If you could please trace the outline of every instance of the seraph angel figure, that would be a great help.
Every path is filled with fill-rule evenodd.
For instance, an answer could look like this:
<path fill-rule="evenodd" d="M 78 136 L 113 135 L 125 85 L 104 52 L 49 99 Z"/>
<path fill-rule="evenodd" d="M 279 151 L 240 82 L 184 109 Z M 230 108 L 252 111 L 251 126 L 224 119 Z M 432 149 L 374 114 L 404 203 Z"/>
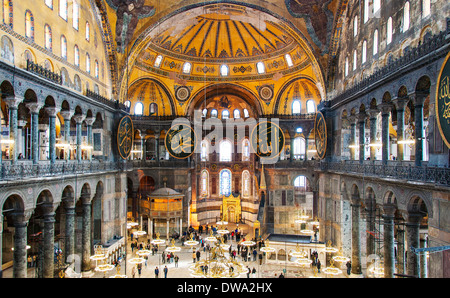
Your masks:
<path fill-rule="evenodd" d="M 320 42 L 322 47 L 326 47 L 327 45 L 328 21 L 328 17 L 325 11 L 326 7 L 326 3 L 330 3 L 330 0 L 285 0 L 286 6 L 293 17 L 304 17 L 307 25 L 309 21 L 312 28 L 307 28 L 309 32 L 315 34 L 317 38 Z"/>
<path fill-rule="evenodd" d="M 132 38 L 138 22 L 140 19 L 148 17 L 153 16 L 155 12 L 154 6 L 145 5 L 145 0 L 106 0 L 111 7 L 116 10 L 117 14 L 116 29 L 116 40 L 118 52 L 123 53 L 126 47 Z"/>

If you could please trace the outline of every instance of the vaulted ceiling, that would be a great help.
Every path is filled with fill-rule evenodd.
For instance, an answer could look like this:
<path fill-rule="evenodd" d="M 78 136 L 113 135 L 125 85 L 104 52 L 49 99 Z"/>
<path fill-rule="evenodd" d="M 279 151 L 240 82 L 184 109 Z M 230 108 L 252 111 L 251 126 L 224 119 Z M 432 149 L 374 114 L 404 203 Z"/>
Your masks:
<path fill-rule="evenodd" d="M 262 60 L 273 69 L 268 69 L 264 79 L 274 76 L 289 75 L 287 68 L 276 67 L 286 53 L 297 58 L 297 69 L 292 71 L 301 71 L 306 65 L 298 66 L 306 61 L 311 65 L 312 78 L 324 87 L 330 60 L 336 51 L 340 28 L 340 17 L 348 0 L 305 0 L 237 1 L 225 0 L 221 1 L 131 0 L 94 0 L 102 17 L 103 28 L 109 54 L 115 92 L 121 98 L 120 94 L 128 84 L 133 69 L 137 68 L 160 75 L 173 78 L 173 65 L 186 61 L 193 63 L 193 73 L 186 80 L 196 80 L 195 75 L 206 77 L 209 75 L 218 76 L 220 63 L 228 63 L 236 75 L 256 75 L 255 70 L 251 71 L 247 66 Z M 152 69 L 155 57 L 160 54 L 165 56 L 166 69 Z"/>

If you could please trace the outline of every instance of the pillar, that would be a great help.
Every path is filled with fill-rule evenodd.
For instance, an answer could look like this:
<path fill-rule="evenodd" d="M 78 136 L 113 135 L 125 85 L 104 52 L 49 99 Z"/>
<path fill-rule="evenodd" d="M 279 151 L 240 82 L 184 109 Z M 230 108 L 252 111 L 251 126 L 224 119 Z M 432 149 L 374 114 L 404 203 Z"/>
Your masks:
<path fill-rule="evenodd" d="M 378 147 L 376 146 L 377 122 L 377 117 L 379 113 L 379 110 L 375 109 L 371 109 L 369 110 L 370 124 L 370 145 L 371 143 L 370 150 L 370 160 L 376 160 L 376 151 Z"/>
<path fill-rule="evenodd" d="M 406 227 L 407 247 L 407 275 L 415 276 L 419 277 L 419 272 L 420 274 L 419 267 L 420 265 L 419 260 L 419 256 L 415 253 L 411 251 L 411 247 L 418 248 L 420 244 L 419 239 L 419 233 L 420 221 L 422 217 L 419 213 L 409 213 L 407 217 Z"/>
<path fill-rule="evenodd" d="M 170 240 L 168 239 L 170 238 L 169 234 L 170 218 L 166 219 L 166 239 Z"/>
<path fill-rule="evenodd" d="M 361 265 L 361 256 L 360 233 L 360 210 L 361 206 L 359 194 L 353 194 L 351 199 L 352 217 L 352 229 L 351 233 L 352 237 L 352 257 L 351 264 L 352 262 L 351 273 L 353 274 L 360 275 L 362 274 Z"/>
<path fill-rule="evenodd" d="M 87 126 L 87 142 L 89 147 L 88 152 L 88 157 L 91 162 L 92 160 L 93 144 L 93 140 L 92 127 L 95 120 L 95 118 L 93 117 L 88 117 L 85 119 Z"/>
<path fill-rule="evenodd" d="M 37 164 L 39 160 L 39 146 L 38 142 L 39 134 L 38 130 L 39 112 L 40 106 L 36 103 L 29 103 L 26 105 L 29 109 L 31 114 L 31 147 L 33 164 Z"/>
<path fill-rule="evenodd" d="M 46 110 L 49 117 L 49 157 L 51 164 L 54 164 L 56 159 L 56 112 L 57 114 L 56 108 L 52 107 L 47 107 Z"/>
<path fill-rule="evenodd" d="M 91 247 L 91 202 L 90 198 L 88 194 L 83 194 L 81 198 L 82 202 L 83 215 L 82 218 L 82 271 L 87 272 L 85 271 L 90 271 L 90 259 L 91 253 L 90 255 Z"/>
<path fill-rule="evenodd" d="M 8 96 L 2 100 L 8 105 L 10 113 L 10 138 L 11 142 L 9 146 L 10 150 L 10 158 L 13 164 L 15 164 L 17 160 L 18 156 L 18 137 L 19 139 L 18 130 L 18 106 L 21 100 L 20 98 L 13 96 Z"/>
<path fill-rule="evenodd" d="M 66 160 L 70 159 L 70 125 L 71 113 L 70 111 L 64 110 L 65 111 L 61 111 L 60 113 L 64 120 L 64 139 L 66 146 L 65 148 L 64 146 L 64 155 Z"/>
<path fill-rule="evenodd" d="M 423 154 L 423 138 L 424 140 L 423 131 L 423 104 L 428 94 L 420 93 L 416 93 L 412 96 L 414 104 L 415 128 L 415 166 L 422 166 Z"/>
<path fill-rule="evenodd" d="M 3 247 L 3 221 L 4 219 L 3 214 L 0 214 L 0 247 Z M 4 264 L 3 263 L 2 253 L 3 249 L 0 249 L 0 264 Z M 2 266 L 0 266 L 0 278 L 4 277 L 3 276 L 3 273 Z"/>
<path fill-rule="evenodd" d="M 13 215 L 13 224 L 15 229 L 14 236 L 14 242 L 13 265 L 13 278 L 27 278 L 27 229 L 28 219 L 22 213 Z"/>
<path fill-rule="evenodd" d="M 420 266 L 419 264 L 420 270 L 420 278 L 426 278 L 428 277 L 427 264 L 427 253 L 424 253 L 420 254 Z M 424 239 L 420 238 L 420 248 L 426 248 L 427 246 L 427 244 L 426 239 Z"/>
<path fill-rule="evenodd" d="M 72 197 L 67 197 L 63 199 L 64 201 L 64 207 L 66 219 L 65 222 L 65 247 L 64 251 L 65 255 L 65 261 L 70 256 L 75 254 L 75 214 L 76 216 L 75 208 L 75 204 Z"/>
<path fill-rule="evenodd" d="M 400 142 L 404 140 L 404 110 L 407 104 L 408 100 L 408 98 L 403 97 L 401 98 L 397 98 L 393 99 L 393 104 L 394 102 L 397 112 L 397 160 L 401 161 L 404 160 L 404 146 L 405 145 Z"/>
<path fill-rule="evenodd" d="M 388 103 L 382 103 L 380 106 L 381 110 L 382 120 L 382 138 L 381 136 L 382 144 L 382 163 L 386 165 L 389 158 L 390 149 L 389 136 L 389 118 L 391 109 L 391 105 Z"/>
<path fill-rule="evenodd" d="M 376 205 L 375 200 L 373 192 L 372 192 L 368 194 L 368 197 L 366 201 L 366 209 L 365 207 L 366 215 L 366 223 L 368 231 L 372 233 L 366 233 L 366 255 L 369 256 L 375 254 L 375 238 L 373 234 L 373 232 L 374 234 L 376 229 L 375 222 L 376 212 L 375 203 Z"/>
<path fill-rule="evenodd" d="M 141 152 L 142 152 L 141 154 L 142 160 L 146 161 L 146 141 L 145 136 L 146 138 L 146 134 L 145 132 L 141 132 Z"/>
<path fill-rule="evenodd" d="M 44 252 L 43 257 L 43 278 L 54 278 L 54 228 L 55 218 L 54 208 L 52 204 L 46 204 L 43 206 L 44 212 L 44 224 L 43 235 L 44 239 L 43 244 Z"/>
<path fill-rule="evenodd" d="M 160 131 L 155 131 L 155 157 L 158 162 L 160 160 L 159 153 L 159 143 Z"/>
<path fill-rule="evenodd" d="M 356 157 L 356 116 L 354 115 L 350 115 L 348 118 L 350 125 L 350 159 L 355 161 Z"/>
<path fill-rule="evenodd" d="M 76 124 L 76 144 L 77 152 L 76 150 L 77 156 L 77 161 L 81 163 L 82 157 L 81 147 L 82 143 L 82 123 L 84 119 L 85 118 L 81 115 L 75 115 L 74 117 Z"/>
<path fill-rule="evenodd" d="M 398 260 L 397 265 L 398 273 L 401 274 L 405 274 L 405 231 L 403 227 L 400 228 L 396 230 L 397 246 L 397 258 Z"/>
<path fill-rule="evenodd" d="M 365 112 L 360 112 L 357 117 L 358 122 L 359 136 L 359 159 L 360 163 L 363 163 L 365 159 L 365 124 L 366 116 L 367 116 Z"/>
<path fill-rule="evenodd" d="M 391 204 L 387 204 L 383 206 L 384 215 L 383 213 L 384 240 L 383 238 L 384 254 L 384 278 L 394 278 L 395 265 L 394 242 L 394 216 L 396 208 Z"/>

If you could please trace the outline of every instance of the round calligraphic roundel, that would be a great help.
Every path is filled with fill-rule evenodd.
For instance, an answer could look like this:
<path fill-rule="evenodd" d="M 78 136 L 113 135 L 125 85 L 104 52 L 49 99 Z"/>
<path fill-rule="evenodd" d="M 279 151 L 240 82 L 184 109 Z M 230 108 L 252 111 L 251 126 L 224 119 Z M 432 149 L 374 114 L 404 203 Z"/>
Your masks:
<path fill-rule="evenodd" d="M 196 146 L 196 137 L 195 133 L 193 129 L 190 125 L 184 124 L 176 124 L 170 128 L 166 134 L 165 139 L 165 146 L 170 155 L 178 159 L 184 159 L 190 157 L 194 153 Z"/>
<path fill-rule="evenodd" d="M 438 79 L 436 91 L 435 108 L 436 108 L 435 112 L 440 133 L 445 144 L 450 148 L 450 52 L 446 58 L 442 66 Z"/>
<path fill-rule="evenodd" d="M 181 86 L 177 88 L 175 92 L 175 95 L 178 101 L 183 102 L 189 99 L 190 95 L 190 91 L 188 87 L 184 86 Z"/>
<path fill-rule="evenodd" d="M 270 101 L 272 98 L 274 94 L 272 88 L 270 86 L 266 85 L 259 87 L 259 94 L 261 99 L 265 101 Z"/>
<path fill-rule="evenodd" d="M 317 154 L 318 155 L 321 160 L 325 157 L 327 142 L 327 131 L 325 119 L 322 113 L 321 112 L 317 112 L 315 120 L 314 129 L 315 142 Z"/>
<path fill-rule="evenodd" d="M 120 121 L 117 130 L 117 143 L 119 154 L 123 159 L 127 159 L 131 153 L 131 151 L 133 143 L 134 133 L 132 120 L 130 116 L 124 116 Z"/>
<path fill-rule="evenodd" d="M 272 122 L 268 121 L 264 121 L 258 123 L 253 129 L 250 136 L 252 149 L 255 154 L 262 158 L 273 158 L 278 157 L 281 153 L 284 147 L 285 143 L 285 137 L 283 132 L 280 127 L 276 124 Z"/>

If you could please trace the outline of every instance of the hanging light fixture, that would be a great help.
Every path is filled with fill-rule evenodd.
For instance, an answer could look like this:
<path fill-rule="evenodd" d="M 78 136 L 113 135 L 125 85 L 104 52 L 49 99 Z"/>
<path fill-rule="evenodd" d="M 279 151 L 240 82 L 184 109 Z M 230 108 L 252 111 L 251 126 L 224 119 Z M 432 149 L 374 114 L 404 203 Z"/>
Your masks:
<path fill-rule="evenodd" d="M 276 251 L 276 249 L 272 247 L 270 247 L 269 242 L 269 241 L 267 238 L 264 242 L 264 247 L 263 247 L 259 250 L 262 251 L 266 253 L 271 253 Z"/>
<path fill-rule="evenodd" d="M 158 233 L 156 233 L 156 239 L 154 239 L 150 242 L 155 245 L 160 245 L 165 244 L 165 240 L 160 239 L 160 234 Z"/>
<path fill-rule="evenodd" d="M 334 261 L 332 260 L 330 260 L 330 266 L 323 269 L 323 272 L 326 274 L 333 275 L 337 275 L 343 273 L 341 272 L 343 271 L 338 268 L 334 267 Z"/>
<path fill-rule="evenodd" d="M 210 230 L 210 236 L 206 237 L 205 239 L 206 241 L 215 242 L 217 241 L 217 239 L 214 235 L 213 237 L 213 232 L 214 231 Z"/>
<path fill-rule="evenodd" d="M 127 277 L 129 276 L 120 274 L 120 271 L 121 267 L 119 263 L 116 268 L 117 268 L 117 270 L 116 274 L 109 277 L 110 278 L 129 278 Z"/>
<path fill-rule="evenodd" d="M 171 252 L 177 252 L 181 251 L 181 248 L 176 246 L 175 245 L 175 239 L 172 238 L 171 244 L 172 244 L 171 246 L 166 248 L 166 251 Z"/>
<path fill-rule="evenodd" d="M 184 242 L 184 245 L 190 246 L 194 246 L 199 244 L 199 242 L 195 240 L 193 240 L 193 236 L 191 233 L 190 240 Z"/>
<path fill-rule="evenodd" d="M 327 244 L 324 250 L 327 253 L 334 253 L 338 252 L 338 249 L 334 247 L 332 247 L 332 243 L 330 239 L 329 241 L 328 239 Z"/>
<path fill-rule="evenodd" d="M 332 259 L 334 262 L 338 262 L 342 263 L 347 262 L 351 259 L 350 258 L 343 256 L 342 250 L 339 250 L 339 251 L 338 255 L 332 257 Z"/>

